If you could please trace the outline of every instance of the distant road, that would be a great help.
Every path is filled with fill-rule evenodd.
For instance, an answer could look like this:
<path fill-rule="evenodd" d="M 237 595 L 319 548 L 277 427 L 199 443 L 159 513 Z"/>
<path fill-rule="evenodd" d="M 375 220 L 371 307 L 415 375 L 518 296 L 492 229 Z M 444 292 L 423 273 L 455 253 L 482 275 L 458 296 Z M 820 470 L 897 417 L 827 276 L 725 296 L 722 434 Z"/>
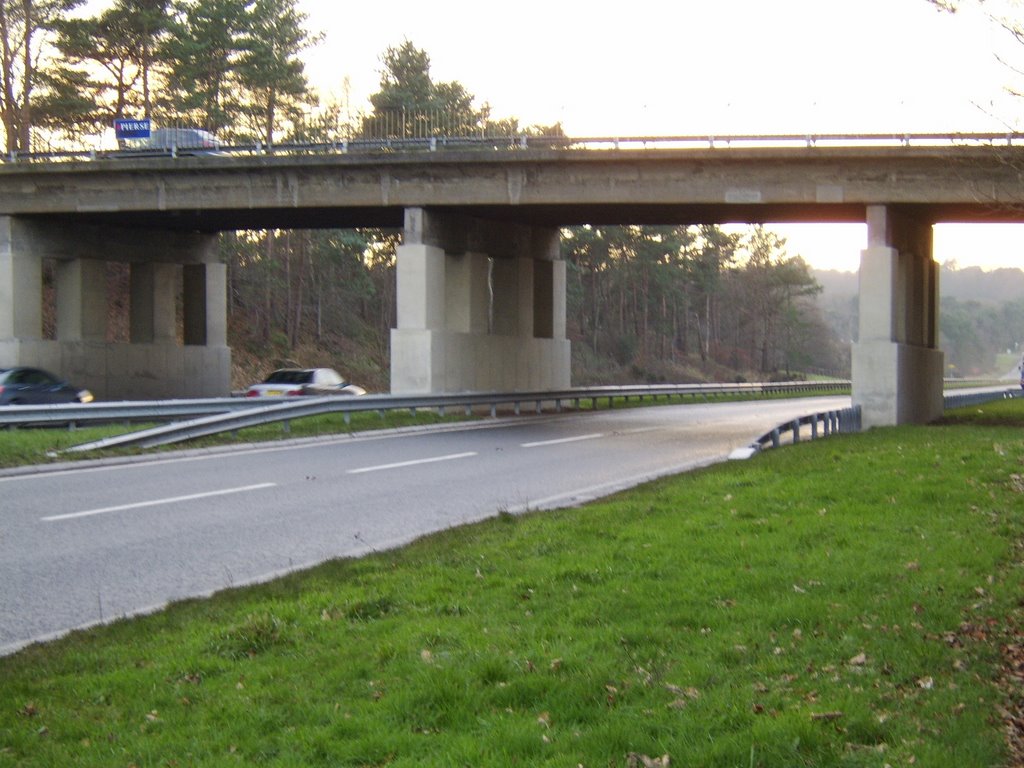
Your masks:
<path fill-rule="evenodd" d="M 158 608 L 173 600 L 205 595 L 224 588 L 259 581 L 330 559 L 398 546 L 431 532 L 501 513 L 577 504 L 661 475 L 675 473 L 720 460 L 783 421 L 811 412 L 848 407 L 849 396 L 795 400 L 633 408 L 549 417 L 476 422 L 451 428 L 385 433 L 221 452 L 165 454 L 136 464 L 90 465 L 52 472 L 0 476 L 0 653 L 83 626 Z"/>

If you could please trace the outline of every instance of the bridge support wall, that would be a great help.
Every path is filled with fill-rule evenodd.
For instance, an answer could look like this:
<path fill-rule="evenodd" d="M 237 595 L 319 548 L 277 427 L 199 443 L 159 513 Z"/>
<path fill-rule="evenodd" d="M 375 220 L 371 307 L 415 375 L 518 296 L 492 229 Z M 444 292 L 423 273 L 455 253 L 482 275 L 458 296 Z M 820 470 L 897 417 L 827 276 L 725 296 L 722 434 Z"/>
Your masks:
<path fill-rule="evenodd" d="M 888 426 L 906 423 L 926 423 L 940 417 L 943 411 L 943 354 L 938 347 L 939 267 L 932 258 L 932 227 L 930 222 L 915 220 L 895 207 L 871 205 L 868 209 L 868 248 L 862 252 L 860 272 L 860 311 L 859 340 L 852 348 L 853 403 L 861 406 L 863 426 Z"/>
<path fill-rule="evenodd" d="M 0 215 L 0 366 L 29 365 L 47 368 L 104 399 L 138 399 L 193 396 L 227 396 L 230 392 L 230 353 L 226 339 L 226 266 L 218 262 L 217 235 L 75 226 L 66 230 L 55 224 Z M 108 321 L 107 262 L 130 263 L 129 339 L 117 342 Z M 54 320 L 52 332 L 44 334 L 44 263 L 54 260 Z M 178 317 L 179 296 L 183 317 Z"/>
<path fill-rule="evenodd" d="M 570 385 L 570 342 L 566 339 L 565 266 L 559 255 L 558 229 L 488 222 L 418 208 L 406 210 L 404 240 L 397 253 L 397 327 L 391 332 L 391 390 L 395 395 L 468 391 L 558 389 Z"/>

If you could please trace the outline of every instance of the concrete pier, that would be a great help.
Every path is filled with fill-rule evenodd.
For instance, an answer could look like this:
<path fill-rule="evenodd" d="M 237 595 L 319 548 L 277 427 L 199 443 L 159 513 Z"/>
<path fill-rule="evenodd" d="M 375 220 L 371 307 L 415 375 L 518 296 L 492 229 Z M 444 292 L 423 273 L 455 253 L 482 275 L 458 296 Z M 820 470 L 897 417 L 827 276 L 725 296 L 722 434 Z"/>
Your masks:
<path fill-rule="evenodd" d="M 867 211 L 868 247 L 862 252 L 859 279 L 859 340 L 852 349 L 853 403 L 862 407 L 862 422 L 865 427 L 911 423 L 925 423 L 941 416 L 943 409 L 943 354 L 938 347 L 939 267 L 932 257 L 932 225 L 892 206 L 870 206 Z"/>
<path fill-rule="evenodd" d="M 104 399 L 224 396 L 230 394 L 230 353 L 226 338 L 226 267 L 218 260 L 217 235 L 81 226 L 62 228 L 18 217 L 0 216 L 0 366 L 27 365 L 47 368 Z M 130 339 L 126 344 L 108 340 L 107 261 L 130 263 Z M 43 338 L 43 265 L 47 259 L 55 261 L 55 339 Z M 179 300 L 183 310 L 180 322 L 177 310 Z"/>
<path fill-rule="evenodd" d="M 566 339 L 565 264 L 559 257 L 559 238 L 557 228 L 495 223 L 415 208 L 406 210 L 404 241 L 397 251 L 397 327 L 391 332 L 391 391 L 396 394 L 499 390 L 544 390 L 570 386 L 570 342 Z"/>

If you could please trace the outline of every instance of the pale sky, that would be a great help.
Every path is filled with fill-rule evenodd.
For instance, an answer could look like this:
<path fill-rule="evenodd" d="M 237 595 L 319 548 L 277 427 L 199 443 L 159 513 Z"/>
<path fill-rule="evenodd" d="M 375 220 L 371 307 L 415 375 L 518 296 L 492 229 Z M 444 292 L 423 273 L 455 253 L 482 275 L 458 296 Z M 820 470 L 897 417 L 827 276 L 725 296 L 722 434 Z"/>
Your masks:
<path fill-rule="evenodd" d="M 561 123 L 570 136 L 595 136 L 955 132 L 1024 131 L 1024 99 L 1006 94 L 1008 84 L 1024 90 L 1024 77 L 996 59 L 998 53 L 1024 73 L 1024 46 L 964 1 L 958 14 L 941 13 L 925 0 L 516 0 L 482 3 L 477 0 L 390 0 L 386 3 L 339 0 L 298 0 L 311 32 L 323 32 L 324 41 L 306 54 L 307 72 L 323 96 L 349 102 L 352 112 L 369 109 L 368 96 L 379 89 L 382 52 L 407 40 L 429 54 L 434 82 L 458 81 L 497 117 L 517 117 L 522 125 Z M 945 225 L 936 230 L 936 259 L 973 267 L 1024 266 L 1024 227 L 987 225 L 968 227 Z M 789 248 L 818 267 L 855 270 L 867 237 L 861 225 L 774 225 L 773 229 L 788 238 Z M 1024 22 L 1023 0 L 986 0 L 985 9 L 1007 8 Z"/>
<path fill-rule="evenodd" d="M 367 97 L 379 89 L 381 53 L 407 39 L 430 55 L 433 81 L 458 81 L 497 117 L 518 117 L 521 124 L 561 124 L 571 136 L 704 135 L 714 134 L 1019 131 L 1024 125 L 1024 102 L 1005 93 L 1015 74 L 995 55 L 1024 66 L 1024 46 L 977 11 L 967 8 L 954 15 L 940 12 L 925 0 L 536 0 L 496 3 L 395 0 L 386 4 L 299 0 L 312 29 L 324 32 L 324 42 L 308 54 L 308 72 L 323 94 L 343 99 L 346 92 L 353 111 L 368 108 Z M 941 262 L 955 259 L 961 266 L 1024 266 L 1024 226 L 942 226 L 935 231 L 935 257 Z M 867 231 L 862 225 L 779 225 L 771 227 L 787 238 L 789 249 L 821 268 L 857 270 Z M 1024 21 L 1024 5 L 1016 3 L 1017 16 Z"/>

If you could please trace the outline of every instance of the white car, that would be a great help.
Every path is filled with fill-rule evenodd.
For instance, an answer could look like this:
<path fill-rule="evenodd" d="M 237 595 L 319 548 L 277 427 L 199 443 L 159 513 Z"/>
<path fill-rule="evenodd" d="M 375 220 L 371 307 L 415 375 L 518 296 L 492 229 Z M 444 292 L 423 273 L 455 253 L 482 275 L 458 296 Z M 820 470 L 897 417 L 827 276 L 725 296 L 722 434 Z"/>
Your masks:
<path fill-rule="evenodd" d="M 346 382 L 338 372 L 329 368 L 289 368 L 273 371 L 263 382 L 249 386 L 245 397 L 314 396 L 340 395 L 355 396 L 366 394 L 365 388 Z"/>

